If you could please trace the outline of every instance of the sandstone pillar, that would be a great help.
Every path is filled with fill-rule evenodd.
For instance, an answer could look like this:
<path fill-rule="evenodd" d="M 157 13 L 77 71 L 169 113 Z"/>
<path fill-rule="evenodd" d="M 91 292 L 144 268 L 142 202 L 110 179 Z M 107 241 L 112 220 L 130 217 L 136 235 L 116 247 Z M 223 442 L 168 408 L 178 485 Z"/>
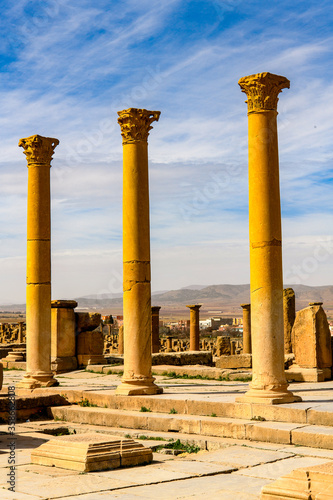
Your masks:
<path fill-rule="evenodd" d="M 50 241 L 51 228 L 50 223 L 50 164 L 55 147 L 60 143 L 57 139 L 36 135 L 19 140 L 19 146 L 23 147 L 28 163 L 28 198 L 27 221 L 27 277 L 26 310 L 26 331 L 27 359 L 26 374 L 17 387 L 30 388 L 53 386 L 58 384 L 51 371 L 51 264 Z"/>
<path fill-rule="evenodd" d="M 159 312 L 161 308 L 160 306 L 152 306 L 151 311 L 152 309 L 152 353 L 158 353 L 160 348 L 159 331 Z"/>
<path fill-rule="evenodd" d="M 251 305 L 249 304 L 241 304 L 241 306 L 243 310 L 243 354 L 251 354 L 252 351 L 251 346 Z"/>
<path fill-rule="evenodd" d="M 190 351 L 199 351 L 200 348 L 199 345 L 200 332 L 199 327 L 199 310 L 201 306 L 202 305 L 187 305 L 186 307 L 190 308 Z"/>
<path fill-rule="evenodd" d="M 284 325 L 284 351 L 286 355 L 292 353 L 292 340 L 291 336 L 292 330 L 295 320 L 296 314 L 295 297 L 295 293 L 292 288 L 288 288 L 283 290 L 283 303 Z"/>
<path fill-rule="evenodd" d="M 118 334 L 118 354 L 123 355 L 124 353 L 124 329 L 123 325 L 119 327 Z"/>
<path fill-rule="evenodd" d="M 152 375 L 151 336 L 151 303 L 149 203 L 148 162 L 148 137 L 152 122 L 159 120 L 160 112 L 132 108 L 118 112 L 123 142 L 123 291 L 124 339 L 124 374 L 121 383 L 115 393 L 125 395 L 162 393 L 162 389 L 155 385 Z"/>
<path fill-rule="evenodd" d="M 247 94 L 249 138 L 249 208 L 250 254 L 251 312 L 253 378 L 248 392 L 236 401 L 274 404 L 301 400 L 289 392 L 284 370 L 283 304 L 281 224 L 277 127 L 277 109 L 278 95 L 283 88 L 289 88 L 290 82 L 284 77 L 264 72 L 239 79 L 241 90 Z"/>
<path fill-rule="evenodd" d="M 75 314 L 74 310 L 78 304 L 75 300 L 53 300 L 51 303 L 51 365 L 53 370 L 57 373 L 77 369 L 76 346 L 76 337 L 75 333 L 76 327 Z"/>
<path fill-rule="evenodd" d="M 23 322 L 19 322 L 18 325 L 18 343 L 23 343 Z"/>

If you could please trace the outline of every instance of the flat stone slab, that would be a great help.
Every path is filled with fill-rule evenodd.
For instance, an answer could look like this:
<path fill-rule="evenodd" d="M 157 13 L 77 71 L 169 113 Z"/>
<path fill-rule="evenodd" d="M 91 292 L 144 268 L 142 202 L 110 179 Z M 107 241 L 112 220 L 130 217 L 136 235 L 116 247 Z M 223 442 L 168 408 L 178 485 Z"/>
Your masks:
<path fill-rule="evenodd" d="M 193 351 L 191 352 L 183 352 L 161 353 L 156 353 L 152 354 L 152 365 L 174 365 L 178 366 L 187 365 L 203 365 L 210 366 L 213 364 L 212 351 Z"/>
<path fill-rule="evenodd" d="M 248 368 L 252 368 L 252 354 L 242 354 L 240 355 L 223 355 L 217 358 L 216 363 L 216 368 L 225 369 Z"/>
<path fill-rule="evenodd" d="M 262 488 L 261 500 L 282 500 L 319 498 L 322 500 L 329 500 L 333 498 L 333 462 L 329 462 L 324 464 L 297 469 L 289 474 Z"/>
<path fill-rule="evenodd" d="M 80 435 L 61 436 L 50 440 L 34 450 L 31 454 L 31 459 L 33 464 L 52 466 L 78 471 L 86 472 L 106 470 L 129 466 L 146 464 L 152 462 L 152 450 L 131 439 L 122 439 L 117 436 L 111 436 L 96 434 L 78 434 Z"/>

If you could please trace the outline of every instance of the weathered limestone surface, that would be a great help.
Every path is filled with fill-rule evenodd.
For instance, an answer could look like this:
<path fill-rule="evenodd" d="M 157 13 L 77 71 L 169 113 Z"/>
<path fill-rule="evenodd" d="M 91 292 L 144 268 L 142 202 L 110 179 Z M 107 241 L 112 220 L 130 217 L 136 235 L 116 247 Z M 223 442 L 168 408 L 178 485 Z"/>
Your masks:
<path fill-rule="evenodd" d="M 292 332 L 293 349 L 295 356 L 295 364 L 304 369 L 317 369 L 319 380 L 321 379 L 320 371 L 323 373 L 325 378 L 330 378 L 332 365 L 332 357 L 331 336 L 326 314 L 322 307 L 322 303 L 311 303 L 308 308 L 298 311 Z"/>
<path fill-rule="evenodd" d="M 261 500 L 286 500 L 297 499 L 312 500 L 310 499 L 331 500 L 333 497 L 333 461 L 324 464 L 295 470 L 293 472 L 262 488 Z"/>
<path fill-rule="evenodd" d="M 151 293 L 149 201 L 148 158 L 148 145 L 147 141 L 152 122 L 159 120 L 160 112 L 131 108 L 118 112 L 123 142 L 123 305 L 124 327 L 124 373 L 121 384 L 117 388 L 116 393 L 122 395 L 145 394 L 155 394 L 164 391 L 155 385 L 151 370 Z"/>
<path fill-rule="evenodd" d="M 241 304 L 241 306 L 243 310 L 243 354 L 251 354 L 252 350 L 251 345 L 251 305 L 249 304 Z"/>
<path fill-rule="evenodd" d="M 111 436 L 96 434 L 79 434 L 70 436 L 61 436 L 44 443 L 31 453 L 31 459 L 33 464 L 61 467 L 62 468 L 86 472 L 105 470 L 123 467 L 147 464 L 152 461 L 152 450 L 131 439 L 121 439 L 117 436 Z"/>
<path fill-rule="evenodd" d="M 208 366 L 212 366 L 213 362 L 212 359 L 212 355 L 211 351 L 200 351 L 196 352 L 184 352 L 162 353 L 156 353 L 152 355 L 152 365 L 174 365 L 178 366 L 189 365 L 196 365 L 200 364 Z"/>
<path fill-rule="evenodd" d="M 201 306 L 202 305 L 187 305 L 186 307 L 190 308 L 190 351 L 199 351 L 200 332 L 199 327 L 199 310 Z"/>
<path fill-rule="evenodd" d="M 124 354 L 124 327 L 122 326 L 120 326 L 118 333 L 118 354 L 120 354 L 120 355 Z"/>
<path fill-rule="evenodd" d="M 288 288 L 283 290 L 283 303 L 284 325 L 284 350 L 285 354 L 290 354 L 292 351 L 292 330 L 295 320 L 296 315 L 295 294 L 294 290 L 292 288 Z"/>
<path fill-rule="evenodd" d="M 75 315 L 74 310 L 77 306 L 77 302 L 72 300 L 53 300 L 51 303 L 51 364 L 52 370 L 59 372 L 73 370 L 77 368 L 75 329 Z"/>
<path fill-rule="evenodd" d="M 50 216 L 50 165 L 55 148 L 60 142 L 56 139 L 35 135 L 19 140 L 19 146 L 23 147 L 28 163 L 28 199 L 27 222 L 27 278 L 26 299 L 27 349 L 27 366 L 26 375 L 19 385 L 28 388 L 57 385 L 59 383 L 54 379 L 51 369 L 51 260 L 50 239 L 51 235 Z"/>
<path fill-rule="evenodd" d="M 250 354 L 243 354 L 239 355 L 233 355 L 221 356 L 217 359 L 215 364 L 216 368 L 251 368 L 252 364 L 252 355 Z"/>
<path fill-rule="evenodd" d="M 86 366 L 89 364 L 105 364 L 106 360 L 103 355 L 104 345 L 104 337 L 102 332 L 98 331 L 85 331 L 80 333 L 77 337 L 77 358 L 79 366 Z"/>
<path fill-rule="evenodd" d="M 303 310 L 298 311 L 292 333 L 294 346 L 295 361 L 300 367 L 315 368 L 332 368 L 331 336 L 326 314 L 320 303 L 313 303 Z"/>
<path fill-rule="evenodd" d="M 230 337 L 228 337 L 218 336 L 216 340 L 216 347 L 217 345 L 216 351 L 216 355 L 219 356 L 226 355 L 230 355 L 231 351 L 231 342 Z"/>
<path fill-rule="evenodd" d="M 265 72 L 241 78 L 238 83 L 247 96 L 249 148 L 249 208 L 250 254 L 251 318 L 253 379 L 248 392 L 242 397 L 237 399 L 238 402 L 260 402 L 271 404 L 292 402 L 300 399 L 289 392 L 284 370 L 283 302 L 281 221 L 277 127 L 277 110 L 278 94 L 285 88 L 289 88 L 290 82 L 284 77 Z"/>
<path fill-rule="evenodd" d="M 97 313 L 92 313 L 78 312 L 80 313 L 75 313 L 76 329 L 77 333 L 96 330 L 95 329 L 100 325 L 101 321 L 101 314 Z"/>

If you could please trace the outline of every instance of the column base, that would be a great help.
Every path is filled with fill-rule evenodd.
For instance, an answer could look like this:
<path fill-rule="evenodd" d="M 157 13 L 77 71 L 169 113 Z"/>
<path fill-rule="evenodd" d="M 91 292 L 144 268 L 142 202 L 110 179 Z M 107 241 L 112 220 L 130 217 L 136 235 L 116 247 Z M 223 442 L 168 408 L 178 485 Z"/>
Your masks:
<path fill-rule="evenodd" d="M 53 377 L 53 372 L 46 373 L 48 372 L 37 373 L 27 373 L 20 382 L 16 384 L 16 388 L 28 389 L 32 389 L 44 387 L 58 386 L 59 382 Z"/>
<path fill-rule="evenodd" d="M 134 379 L 136 378 L 125 379 L 123 378 L 120 385 L 117 388 L 115 392 L 116 395 L 150 395 L 159 394 L 163 393 L 163 388 L 157 386 L 154 382 L 155 378 L 151 377 L 152 378 L 142 378 Z"/>
<path fill-rule="evenodd" d="M 277 391 L 261 389 L 251 389 L 240 397 L 236 398 L 235 402 L 240 403 L 246 403 L 267 404 L 271 405 L 278 404 L 298 402 L 302 401 L 302 398 L 293 394 L 292 392 L 288 391 Z"/>

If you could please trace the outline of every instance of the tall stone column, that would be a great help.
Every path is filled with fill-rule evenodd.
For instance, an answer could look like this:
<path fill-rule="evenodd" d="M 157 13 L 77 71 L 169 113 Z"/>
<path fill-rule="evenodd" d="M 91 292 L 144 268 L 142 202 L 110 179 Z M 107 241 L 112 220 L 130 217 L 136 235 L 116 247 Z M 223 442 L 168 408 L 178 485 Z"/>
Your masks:
<path fill-rule="evenodd" d="M 58 385 L 51 371 L 51 262 L 50 239 L 51 232 L 50 215 L 50 165 L 55 148 L 60 142 L 56 139 L 36 135 L 19 140 L 19 146 L 24 148 L 28 164 L 28 198 L 27 221 L 27 277 L 26 300 L 26 328 L 27 362 L 26 373 L 18 387 L 29 388 L 44 387 Z"/>
<path fill-rule="evenodd" d="M 289 391 L 284 371 L 283 289 L 282 266 L 281 219 L 280 202 L 278 146 L 277 131 L 277 110 L 278 94 L 285 88 L 289 88 L 290 83 L 285 77 L 266 73 L 260 73 L 239 79 L 241 90 L 247 94 L 249 149 L 249 208 L 250 254 L 251 312 L 252 347 L 252 358 L 253 376 L 249 391 L 236 401 L 274 404 L 291 402 L 301 400 Z"/>
<path fill-rule="evenodd" d="M 160 306 L 152 306 L 151 310 L 152 312 L 152 353 L 158 353 L 160 348 L 159 331 L 159 312 L 161 308 Z"/>
<path fill-rule="evenodd" d="M 156 394 L 164 391 L 154 384 L 155 380 L 152 376 L 151 337 L 150 233 L 149 216 L 148 146 L 147 142 L 149 133 L 152 128 L 151 123 L 159 119 L 160 112 L 133 108 L 118 112 L 123 142 L 123 305 L 124 327 L 124 374 L 121 383 L 116 390 L 116 394 L 126 395 L 147 394 Z"/>
<path fill-rule="evenodd" d="M 292 288 L 288 288 L 283 290 L 283 302 L 284 324 L 284 351 L 286 355 L 292 353 L 292 337 L 291 335 L 296 316 L 296 312 L 295 293 Z"/>
<path fill-rule="evenodd" d="M 186 307 L 190 308 L 190 351 L 198 351 L 200 350 L 199 343 L 200 334 L 199 325 L 199 310 L 201 306 L 202 305 L 187 305 Z"/>
<path fill-rule="evenodd" d="M 243 354 L 251 354 L 252 351 L 251 346 L 251 305 L 249 304 L 241 304 L 241 306 L 243 310 Z"/>

